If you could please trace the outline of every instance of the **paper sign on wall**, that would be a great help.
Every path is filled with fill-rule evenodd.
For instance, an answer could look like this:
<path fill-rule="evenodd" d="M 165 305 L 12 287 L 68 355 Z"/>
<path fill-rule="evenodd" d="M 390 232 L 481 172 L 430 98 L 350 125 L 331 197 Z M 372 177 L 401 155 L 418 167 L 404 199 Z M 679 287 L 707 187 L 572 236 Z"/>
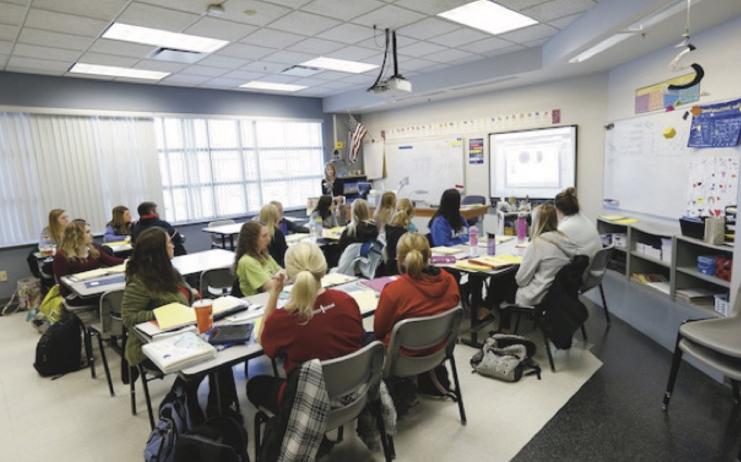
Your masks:
<path fill-rule="evenodd" d="M 484 157 L 483 138 L 473 138 L 469 140 L 469 148 L 468 152 L 469 156 L 469 164 L 484 164 Z"/>

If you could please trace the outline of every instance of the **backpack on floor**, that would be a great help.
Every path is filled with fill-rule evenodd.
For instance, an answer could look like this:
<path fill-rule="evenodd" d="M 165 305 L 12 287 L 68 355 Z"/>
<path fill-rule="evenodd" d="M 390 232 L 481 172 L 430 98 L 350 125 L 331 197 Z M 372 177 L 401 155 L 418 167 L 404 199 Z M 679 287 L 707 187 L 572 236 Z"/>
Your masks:
<path fill-rule="evenodd" d="M 224 462 L 249 462 L 247 451 L 247 435 L 245 430 L 238 420 L 229 416 L 221 416 L 210 419 L 203 424 L 180 436 L 177 441 L 175 449 L 175 462 L 209 462 L 213 461 Z"/>
<path fill-rule="evenodd" d="M 177 378 L 168 393 L 164 398 L 159 408 L 159 421 L 150 434 L 144 450 L 144 457 L 146 462 L 174 462 L 177 442 L 179 437 L 192 429 L 194 425 L 202 421 L 202 415 L 194 416 L 194 412 L 200 412 L 200 408 L 197 408 L 197 403 L 191 404 L 188 399 L 185 385 L 181 378 Z"/>
<path fill-rule="evenodd" d="M 536 350 L 535 344 L 524 337 L 516 335 L 498 334 L 492 334 L 486 341 L 482 349 L 471 358 L 470 362 L 474 372 L 486 376 L 509 382 L 517 382 L 525 375 L 535 374 L 540 381 L 540 366 L 532 358 Z"/>
<path fill-rule="evenodd" d="M 59 321 L 48 327 L 41 337 L 37 345 L 34 367 L 42 377 L 56 376 L 81 369 L 81 337 L 84 328 L 78 317 L 74 314 L 65 312 Z"/>

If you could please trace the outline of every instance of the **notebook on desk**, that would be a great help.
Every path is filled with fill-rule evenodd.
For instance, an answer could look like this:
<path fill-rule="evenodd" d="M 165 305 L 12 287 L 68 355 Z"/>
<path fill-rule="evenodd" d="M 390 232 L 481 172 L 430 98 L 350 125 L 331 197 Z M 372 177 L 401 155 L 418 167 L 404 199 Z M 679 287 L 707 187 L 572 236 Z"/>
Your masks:
<path fill-rule="evenodd" d="M 142 346 L 142 351 L 163 373 L 172 373 L 211 359 L 216 357 L 217 351 L 214 347 L 193 332 L 189 331 L 180 333 L 150 342 Z"/>
<path fill-rule="evenodd" d="M 439 246 L 431 248 L 431 252 L 434 254 L 447 255 L 454 255 L 459 253 L 462 252 L 462 249 L 454 247 L 450 247 Z"/>
<path fill-rule="evenodd" d="M 84 272 L 76 273 L 70 276 L 70 279 L 76 282 L 84 281 L 112 274 L 124 273 L 126 269 L 125 263 L 116 266 L 100 268 Z"/>

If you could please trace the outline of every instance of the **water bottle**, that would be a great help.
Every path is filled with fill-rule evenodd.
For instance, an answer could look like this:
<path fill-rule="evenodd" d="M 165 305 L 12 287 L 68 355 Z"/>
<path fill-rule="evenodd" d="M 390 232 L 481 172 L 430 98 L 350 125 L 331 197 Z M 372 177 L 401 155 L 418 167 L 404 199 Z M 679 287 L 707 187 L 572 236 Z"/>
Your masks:
<path fill-rule="evenodd" d="M 477 226 L 469 226 L 469 240 L 470 252 L 471 256 L 478 256 L 478 230 Z"/>
<path fill-rule="evenodd" d="M 314 220 L 313 227 L 313 231 L 314 241 L 318 240 L 322 238 L 322 232 L 323 228 L 322 221 L 321 217 L 316 217 Z"/>
<path fill-rule="evenodd" d="M 525 213 L 519 213 L 516 222 L 517 238 L 519 243 L 524 243 L 527 239 L 527 221 Z"/>
<path fill-rule="evenodd" d="M 487 254 L 490 256 L 494 256 L 496 253 L 496 238 L 495 234 L 491 233 L 487 233 Z"/>

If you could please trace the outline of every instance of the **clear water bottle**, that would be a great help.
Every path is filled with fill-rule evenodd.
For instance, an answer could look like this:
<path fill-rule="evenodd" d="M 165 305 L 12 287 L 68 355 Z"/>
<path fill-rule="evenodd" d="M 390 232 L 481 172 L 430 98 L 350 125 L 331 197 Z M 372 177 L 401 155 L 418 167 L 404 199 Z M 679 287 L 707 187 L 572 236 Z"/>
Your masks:
<path fill-rule="evenodd" d="M 496 237 L 494 233 L 488 233 L 487 236 L 487 255 L 492 256 L 496 255 Z"/>
<path fill-rule="evenodd" d="M 312 232 L 314 240 L 318 240 L 322 238 L 322 229 L 323 231 L 322 218 L 318 217 L 314 219 Z"/>
<path fill-rule="evenodd" d="M 525 213 L 519 213 L 517 218 L 516 225 L 517 239 L 519 243 L 524 243 L 527 239 L 527 219 Z"/>
<path fill-rule="evenodd" d="M 469 226 L 469 237 L 470 255 L 474 256 L 478 256 L 478 230 L 477 226 Z"/>

